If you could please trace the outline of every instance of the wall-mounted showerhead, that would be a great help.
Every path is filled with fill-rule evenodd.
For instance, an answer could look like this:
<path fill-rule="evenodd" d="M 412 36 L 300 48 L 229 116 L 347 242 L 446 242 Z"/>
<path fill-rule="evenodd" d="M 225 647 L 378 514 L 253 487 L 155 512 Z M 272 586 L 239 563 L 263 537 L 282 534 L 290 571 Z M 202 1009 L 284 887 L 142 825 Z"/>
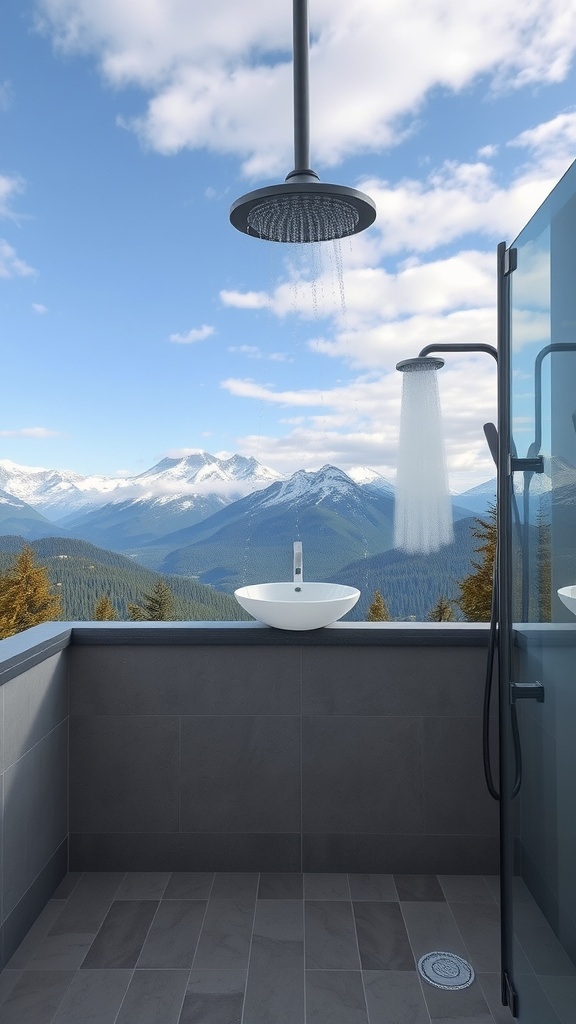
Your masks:
<path fill-rule="evenodd" d="M 230 212 L 230 220 L 233 226 L 244 233 L 269 241 L 296 243 L 305 243 L 335 240 L 358 233 L 371 225 L 377 216 L 374 202 L 362 192 L 346 186 L 322 183 L 315 171 L 310 169 L 309 150 L 308 56 L 309 40 L 307 0 L 293 0 L 294 102 L 294 140 L 295 168 L 282 183 L 258 189 L 242 196 L 233 203 Z"/>
<path fill-rule="evenodd" d="M 419 372 L 439 369 L 444 366 L 444 359 L 436 357 L 419 356 L 399 361 L 396 365 L 396 369 L 402 372 Z"/>

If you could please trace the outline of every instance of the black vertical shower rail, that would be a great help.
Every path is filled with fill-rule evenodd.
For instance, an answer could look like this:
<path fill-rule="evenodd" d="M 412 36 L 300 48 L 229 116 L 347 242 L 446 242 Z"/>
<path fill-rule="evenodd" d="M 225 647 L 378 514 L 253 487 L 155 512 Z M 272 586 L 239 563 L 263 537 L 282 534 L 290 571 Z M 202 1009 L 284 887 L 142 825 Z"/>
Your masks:
<path fill-rule="evenodd" d="M 514 742 L 512 687 L 521 688 L 524 684 L 512 683 L 513 657 L 513 627 L 512 600 L 513 568 L 513 506 L 514 500 L 513 471 L 540 471 L 540 458 L 518 459 L 513 449 L 511 409 L 512 369 L 511 365 L 510 276 L 516 268 L 517 250 L 501 242 L 497 249 L 497 347 L 481 343 L 441 344 L 433 343 L 426 346 L 418 353 L 421 358 L 435 352 L 487 352 L 495 358 L 498 366 L 497 381 L 497 530 L 496 563 L 498 620 L 499 707 L 500 871 L 501 919 L 501 992 L 503 1004 L 508 1006 L 516 1018 L 518 1011 L 518 997 L 513 981 L 513 930 L 512 907 L 514 859 L 513 799 L 518 793 L 521 776 L 519 744 Z M 541 689 L 540 684 L 526 684 L 530 689 L 529 695 L 542 700 L 531 687 Z"/>
<path fill-rule="evenodd" d="M 501 926 L 501 987 L 502 1001 L 517 1017 L 517 995 L 513 982 L 513 935 L 512 902 L 514 859 L 513 798 L 516 775 L 511 710 L 512 653 L 513 645 L 512 588 L 512 514 L 513 488 L 511 397 L 510 276 L 516 265 L 516 249 L 508 249 L 503 241 L 497 248 L 497 291 L 498 401 L 497 545 L 498 607 L 499 697 L 500 861 Z"/>

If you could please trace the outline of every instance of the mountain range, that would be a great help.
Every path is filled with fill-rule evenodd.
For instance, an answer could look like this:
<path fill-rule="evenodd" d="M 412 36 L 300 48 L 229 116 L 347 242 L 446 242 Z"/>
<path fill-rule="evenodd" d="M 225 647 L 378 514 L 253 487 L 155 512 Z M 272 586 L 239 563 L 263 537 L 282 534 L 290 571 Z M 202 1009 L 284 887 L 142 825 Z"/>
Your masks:
<path fill-rule="evenodd" d="M 392 548 L 395 487 L 373 470 L 359 466 L 349 474 L 328 464 L 316 472 L 300 470 L 287 479 L 250 458 L 238 455 L 222 458 L 197 450 L 179 459 L 167 458 L 137 476 L 120 478 L 84 477 L 72 472 L 19 466 L 6 460 L 0 462 L 0 484 L 6 499 L 0 515 L 0 531 L 35 538 L 64 535 L 127 554 L 139 564 L 161 572 L 193 576 L 229 592 L 240 582 L 278 578 L 279 567 L 289 572 L 293 539 L 305 539 L 309 578 L 326 578 L 348 563 Z M 469 510 L 455 506 L 455 518 L 470 515 Z"/>
<path fill-rule="evenodd" d="M 314 472 L 301 470 L 286 479 L 251 458 L 238 455 L 220 457 L 197 449 L 182 458 L 166 458 L 139 475 L 124 478 L 84 477 L 74 472 L 22 466 L 0 459 L 0 535 L 18 535 L 28 540 L 69 537 L 128 557 L 133 565 L 174 577 L 187 577 L 229 594 L 239 585 L 292 578 L 292 541 L 299 539 L 304 542 L 304 579 L 350 581 L 364 592 L 357 612 L 364 614 L 365 593 L 387 586 L 395 617 L 420 613 L 469 572 L 474 550 L 472 528 L 496 498 L 495 478 L 453 498 L 455 541 L 436 556 L 410 556 L 393 548 L 394 486 L 370 468 L 360 466 L 348 473 L 329 464 Z M 576 469 L 565 463 L 552 466 L 559 496 L 573 506 Z M 531 479 L 531 493 L 546 499 L 551 483 L 547 474 Z"/>

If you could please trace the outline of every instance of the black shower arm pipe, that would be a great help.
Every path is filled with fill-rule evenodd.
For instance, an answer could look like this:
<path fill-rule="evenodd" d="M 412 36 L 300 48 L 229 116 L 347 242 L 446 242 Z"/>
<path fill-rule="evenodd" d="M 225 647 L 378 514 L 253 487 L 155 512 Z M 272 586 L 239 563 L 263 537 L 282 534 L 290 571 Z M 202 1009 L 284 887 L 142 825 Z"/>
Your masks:
<path fill-rule="evenodd" d="M 293 0 L 293 79 L 294 101 L 294 149 L 295 173 L 308 171 L 310 162 L 309 94 L 309 29 L 307 0 Z"/>
<path fill-rule="evenodd" d="M 424 357 L 433 352 L 485 352 L 491 355 L 498 363 L 498 353 L 496 347 L 483 343 L 447 343 L 437 344 L 433 343 L 424 347 L 419 353 L 419 357 Z"/>
<path fill-rule="evenodd" d="M 534 421 L 535 425 L 535 436 L 534 441 L 529 450 L 529 455 L 534 456 L 540 453 L 542 437 L 542 389 L 541 385 L 542 375 L 542 364 L 545 357 L 550 353 L 560 351 L 576 351 L 576 343 L 562 342 L 556 342 L 545 346 L 536 356 L 534 369 L 535 405 Z"/>

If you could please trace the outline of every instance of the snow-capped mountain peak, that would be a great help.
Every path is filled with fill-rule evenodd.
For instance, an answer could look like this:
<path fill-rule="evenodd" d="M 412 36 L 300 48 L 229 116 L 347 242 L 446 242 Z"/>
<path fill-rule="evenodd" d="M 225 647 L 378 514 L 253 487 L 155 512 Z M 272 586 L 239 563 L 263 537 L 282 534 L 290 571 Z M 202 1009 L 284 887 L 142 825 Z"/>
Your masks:
<path fill-rule="evenodd" d="M 196 493 L 205 494 L 218 491 L 225 501 L 239 497 L 251 488 L 255 489 L 282 478 L 280 474 L 258 463 L 254 458 L 235 455 L 220 459 L 203 450 L 195 450 L 180 458 L 166 457 L 154 466 L 140 474 L 124 477 L 84 476 L 73 471 L 21 466 L 9 460 L 0 460 L 0 489 L 29 504 L 54 521 L 81 511 L 100 507 L 108 503 L 181 497 L 189 501 Z"/>

